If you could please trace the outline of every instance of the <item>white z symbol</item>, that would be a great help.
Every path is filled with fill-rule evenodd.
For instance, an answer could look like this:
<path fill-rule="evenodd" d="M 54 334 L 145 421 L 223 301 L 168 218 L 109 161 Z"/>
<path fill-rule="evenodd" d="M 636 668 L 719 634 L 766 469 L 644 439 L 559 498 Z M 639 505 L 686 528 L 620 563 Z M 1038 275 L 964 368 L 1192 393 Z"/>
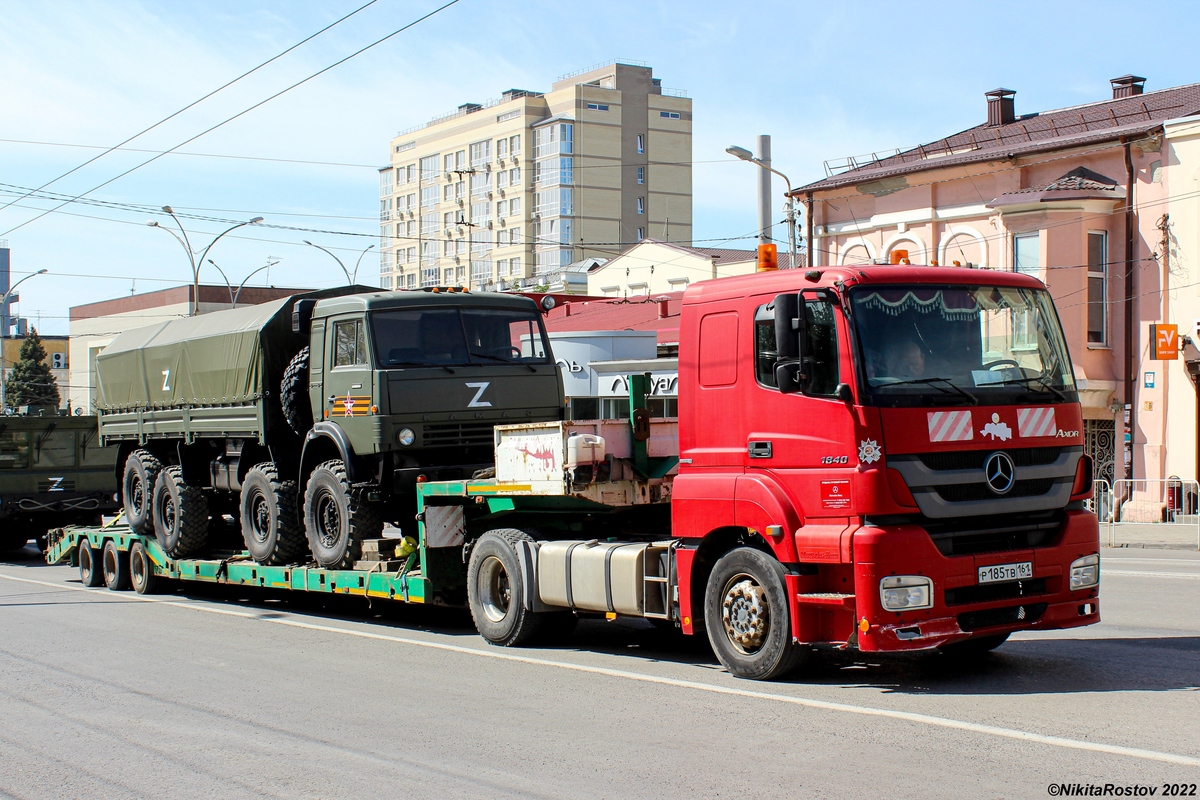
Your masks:
<path fill-rule="evenodd" d="M 478 382 L 474 383 L 466 383 L 466 387 L 478 389 L 475 396 L 468 404 L 469 408 L 489 407 L 493 406 L 491 402 L 481 400 L 482 395 L 490 385 L 490 382 Z"/>
<path fill-rule="evenodd" d="M 64 479 L 63 477 L 52 477 L 48 479 L 50 484 L 48 491 L 64 491 L 61 485 Z"/>
<path fill-rule="evenodd" d="M 172 391 L 169 385 L 170 369 L 166 370 L 163 370 L 162 373 L 164 377 L 163 386 L 163 391 Z"/>

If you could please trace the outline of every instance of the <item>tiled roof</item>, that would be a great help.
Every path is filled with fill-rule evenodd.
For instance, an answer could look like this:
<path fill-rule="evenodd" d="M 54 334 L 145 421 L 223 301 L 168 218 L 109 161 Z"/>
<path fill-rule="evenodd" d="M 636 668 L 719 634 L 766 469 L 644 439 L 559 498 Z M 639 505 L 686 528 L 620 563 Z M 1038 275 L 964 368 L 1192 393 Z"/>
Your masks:
<path fill-rule="evenodd" d="M 988 204 L 988 207 L 1016 206 L 1028 204 L 1032 202 L 1050 202 L 1067 200 L 1098 199 L 1118 200 L 1125 198 L 1125 190 L 1113 179 L 1083 167 L 1078 167 L 1042 187 L 1030 187 L 1005 193 Z"/>
<path fill-rule="evenodd" d="M 1166 120 L 1200 114 L 1200 87 L 1198 83 L 1062 109 L 1024 115 L 1007 124 L 990 127 L 985 123 L 936 141 L 801 187 L 795 191 L 806 192 L 853 185 L 926 170 L 979 162 L 1118 139 L 1122 136 L 1141 135 L 1154 131 Z"/>
<path fill-rule="evenodd" d="M 551 310 L 544 318 L 547 329 L 550 333 L 564 331 L 596 331 L 615 330 L 656 331 L 659 344 L 678 342 L 682 291 L 644 298 L 592 300 L 581 302 L 566 300 Z M 667 300 L 667 315 L 660 318 L 659 300 Z"/>

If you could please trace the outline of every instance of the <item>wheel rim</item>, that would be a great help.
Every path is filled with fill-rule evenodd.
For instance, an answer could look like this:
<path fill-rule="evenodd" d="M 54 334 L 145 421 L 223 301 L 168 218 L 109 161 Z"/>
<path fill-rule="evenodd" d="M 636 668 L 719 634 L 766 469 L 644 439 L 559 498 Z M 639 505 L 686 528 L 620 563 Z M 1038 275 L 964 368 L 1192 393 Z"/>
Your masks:
<path fill-rule="evenodd" d="M 177 512 L 175 503 L 169 492 L 163 492 L 163 496 L 159 506 L 160 516 L 165 528 L 164 534 L 174 531 L 176 527 L 177 517 Z"/>
<path fill-rule="evenodd" d="M 512 601 L 511 590 L 508 573 L 500 559 L 494 556 L 489 556 L 481 563 L 478 582 L 480 600 L 485 616 L 493 623 L 500 622 L 508 615 Z"/>
<path fill-rule="evenodd" d="M 762 648 L 769 630 L 771 620 L 770 607 L 765 589 L 750 575 L 742 573 L 731 578 L 726 584 L 722 597 L 722 617 L 723 627 L 730 644 L 742 654 L 752 655 Z"/>
<path fill-rule="evenodd" d="M 141 586 L 144 580 L 146 569 L 145 561 L 140 552 L 133 554 L 130 560 L 131 582 L 136 586 Z"/>
<path fill-rule="evenodd" d="M 140 476 L 135 472 L 132 477 L 130 491 L 130 504 L 135 515 L 139 516 L 143 515 L 146 502 L 144 485 Z"/>
<path fill-rule="evenodd" d="M 341 511 L 335 498 L 328 491 L 321 491 L 316 504 L 316 520 L 318 528 L 318 538 L 322 547 L 329 549 L 333 548 L 341 537 L 342 522 Z"/>
<path fill-rule="evenodd" d="M 90 548 L 81 548 L 79 552 L 80 571 L 85 580 L 90 577 L 94 570 L 94 566 L 92 556 L 92 552 Z"/>
<path fill-rule="evenodd" d="M 115 580 L 117 569 L 115 550 L 107 547 L 103 555 L 103 565 L 106 582 L 111 584 Z"/>
<path fill-rule="evenodd" d="M 271 526 L 271 519 L 270 506 L 265 497 L 260 491 L 255 490 L 250 500 L 251 512 L 250 518 L 253 536 L 257 543 L 265 544 L 269 538 Z"/>

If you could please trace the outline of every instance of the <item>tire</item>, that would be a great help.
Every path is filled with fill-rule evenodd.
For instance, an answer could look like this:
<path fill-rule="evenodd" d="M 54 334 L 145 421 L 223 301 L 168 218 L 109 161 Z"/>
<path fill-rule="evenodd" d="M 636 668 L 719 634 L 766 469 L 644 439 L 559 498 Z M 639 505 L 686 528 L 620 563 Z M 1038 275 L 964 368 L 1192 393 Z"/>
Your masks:
<path fill-rule="evenodd" d="M 797 665 L 803 652 L 792 640 L 784 567 L 774 557 L 753 548 L 741 547 L 727 553 L 718 560 L 707 582 L 705 597 L 705 622 L 709 640 L 720 662 L 732 674 L 738 677 L 759 680 L 769 680 L 782 676 Z"/>
<path fill-rule="evenodd" d="M 128 558 L 129 566 L 129 577 L 132 587 L 136 593 L 144 595 L 155 593 L 159 578 L 155 575 L 153 562 L 141 542 L 135 542 L 130 549 Z"/>
<path fill-rule="evenodd" d="M 256 465 L 249 470 L 242 482 L 239 517 L 242 535 L 247 549 L 256 562 L 267 565 L 293 564 L 307 552 L 307 541 L 299 520 L 297 506 L 297 485 L 295 481 L 281 480 L 273 463 L 267 462 Z"/>
<path fill-rule="evenodd" d="M 109 540 L 105 543 L 102 553 L 102 568 L 104 584 L 110 591 L 123 591 L 128 589 L 130 584 L 128 556 L 117 548 L 114 541 Z"/>
<path fill-rule="evenodd" d="M 520 541 L 534 541 L 527 533 L 514 529 L 497 529 L 485 533 L 472 547 L 467 574 L 468 603 L 476 629 L 490 643 L 501 646 L 515 646 L 529 641 L 543 632 L 549 617 L 565 620 L 562 612 L 534 613 L 524 608 L 521 598 L 524 593 L 524 584 L 517 553 Z"/>
<path fill-rule="evenodd" d="M 289 425 L 298 436 L 303 436 L 313 426 L 312 410 L 309 394 L 309 369 L 310 349 L 306 346 L 295 355 L 284 372 L 280 387 L 281 408 Z"/>
<path fill-rule="evenodd" d="M 153 493 L 156 486 L 158 477 L 163 468 L 162 464 L 149 450 L 139 449 L 130 454 L 125 463 L 121 491 L 127 523 L 134 532 L 143 535 L 152 535 L 154 531 L 153 515 L 151 510 Z"/>
<path fill-rule="evenodd" d="M 987 636 L 979 636 L 940 647 L 940 651 L 947 656 L 958 659 L 971 660 L 982 658 L 988 653 L 1002 645 L 1008 640 L 1010 633 L 1005 633 Z"/>
<path fill-rule="evenodd" d="M 31 537 L 21 530 L 16 531 L 18 532 L 10 533 L 0 534 L 0 552 L 12 551 L 13 552 L 24 549 Z"/>
<path fill-rule="evenodd" d="M 95 588 L 104 584 L 104 576 L 99 555 L 88 539 L 84 538 L 79 540 L 77 552 L 77 557 L 79 564 L 80 578 L 84 587 Z"/>
<path fill-rule="evenodd" d="M 175 559 L 197 554 L 206 546 L 209 529 L 209 515 L 207 498 L 200 488 L 184 483 L 180 466 L 170 466 L 161 471 L 156 482 L 152 499 L 154 530 L 158 543 L 169 557 Z"/>
<path fill-rule="evenodd" d="M 365 499 L 363 492 L 351 487 L 342 460 L 331 460 L 318 465 L 308 479 L 304 500 L 304 520 L 309 547 L 314 558 L 320 566 L 331 569 L 347 569 L 360 558 L 363 539 L 381 537 L 383 526 L 379 508 Z"/>

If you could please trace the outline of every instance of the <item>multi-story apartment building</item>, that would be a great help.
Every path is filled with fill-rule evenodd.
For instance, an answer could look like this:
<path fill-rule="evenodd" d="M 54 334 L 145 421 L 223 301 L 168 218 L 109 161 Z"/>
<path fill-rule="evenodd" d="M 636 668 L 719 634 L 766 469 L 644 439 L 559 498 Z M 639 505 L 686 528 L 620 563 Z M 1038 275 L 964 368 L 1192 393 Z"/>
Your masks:
<path fill-rule="evenodd" d="M 512 289 L 537 285 L 543 276 L 587 257 L 609 258 L 649 236 L 690 245 L 692 233 L 691 160 L 692 103 L 683 93 L 664 88 L 647 65 L 614 62 L 560 78 L 547 93 L 512 89 L 488 103 L 466 103 L 452 113 L 398 134 L 391 144 L 391 164 L 380 171 L 381 287 L 410 288 L 441 285 L 488 289 Z"/>

